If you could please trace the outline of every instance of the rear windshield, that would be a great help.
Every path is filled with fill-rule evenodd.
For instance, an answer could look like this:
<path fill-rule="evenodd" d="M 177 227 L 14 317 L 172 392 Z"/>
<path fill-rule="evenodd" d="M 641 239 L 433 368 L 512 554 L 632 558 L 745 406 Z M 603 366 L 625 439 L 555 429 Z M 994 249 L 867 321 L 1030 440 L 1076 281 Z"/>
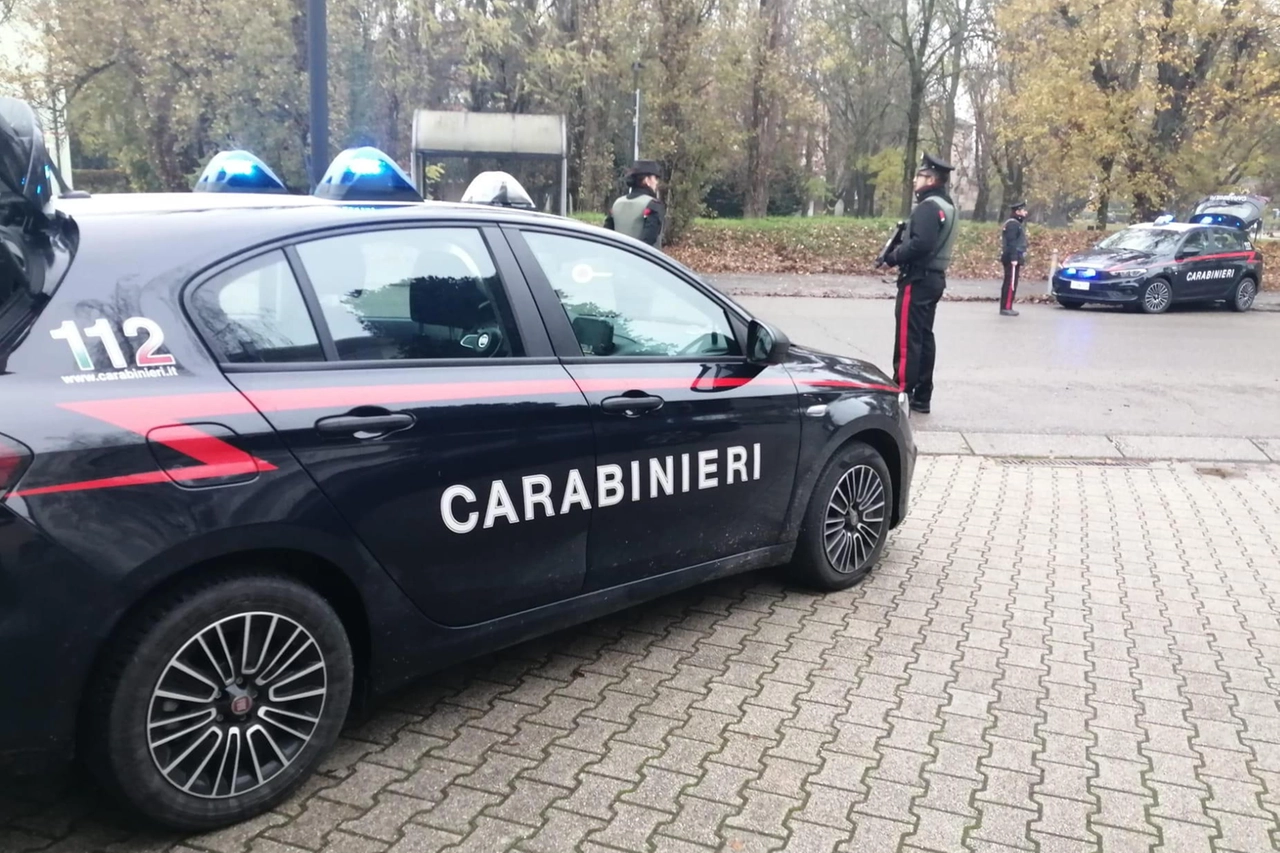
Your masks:
<path fill-rule="evenodd" d="M 1197 206 L 1195 213 L 1217 213 L 1229 215 L 1245 221 L 1256 217 L 1262 212 L 1258 205 L 1249 201 L 1225 201 L 1210 201 L 1204 202 Z"/>
<path fill-rule="evenodd" d="M 1184 232 L 1179 230 L 1151 228 L 1128 228 L 1111 235 L 1098 244 L 1099 248 L 1129 250 L 1155 254 L 1174 251 Z"/>

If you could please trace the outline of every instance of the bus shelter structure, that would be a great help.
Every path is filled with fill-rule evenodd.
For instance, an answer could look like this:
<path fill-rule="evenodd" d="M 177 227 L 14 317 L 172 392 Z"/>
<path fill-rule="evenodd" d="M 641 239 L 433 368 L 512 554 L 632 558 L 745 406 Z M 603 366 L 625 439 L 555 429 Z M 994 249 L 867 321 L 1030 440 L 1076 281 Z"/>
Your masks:
<path fill-rule="evenodd" d="M 568 216 L 567 122 L 564 115 L 463 112 L 461 111 L 415 110 L 413 119 L 411 168 L 414 185 L 425 198 L 426 164 L 433 157 L 510 159 L 559 162 L 559 214 Z"/>

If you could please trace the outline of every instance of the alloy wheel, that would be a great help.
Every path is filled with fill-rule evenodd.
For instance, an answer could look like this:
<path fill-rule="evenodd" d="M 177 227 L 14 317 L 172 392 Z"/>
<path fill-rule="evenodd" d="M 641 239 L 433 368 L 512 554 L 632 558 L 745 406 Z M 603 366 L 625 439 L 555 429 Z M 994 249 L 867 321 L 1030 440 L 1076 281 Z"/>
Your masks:
<path fill-rule="evenodd" d="M 878 472 L 868 465 L 857 465 L 845 473 L 837 482 L 828 503 L 824 521 L 824 545 L 828 560 L 835 570 L 845 574 L 858 571 L 870 557 L 884 532 L 886 517 L 886 488 Z"/>
<path fill-rule="evenodd" d="M 1171 290 L 1168 284 L 1162 280 L 1157 279 L 1149 284 L 1143 295 L 1144 308 L 1150 313 L 1159 313 L 1168 308 L 1172 298 Z"/>
<path fill-rule="evenodd" d="M 1252 280 L 1248 279 L 1242 281 L 1238 288 L 1236 298 L 1236 306 L 1238 310 L 1247 311 L 1252 307 L 1257 295 L 1257 286 Z"/>
<path fill-rule="evenodd" d="M 167 781 L 186 794 L 215 800 L 243 795 L 269 782 L 294 762 L 315 733 L 322 716 L 328 685 L 326 661 L 312 634 L 291 618 L 271 612 L 250 612 L 224 618 L 200 630 L 167 663 L 153 691 L 147 721 L 147 739 L 153 761 Z"/>

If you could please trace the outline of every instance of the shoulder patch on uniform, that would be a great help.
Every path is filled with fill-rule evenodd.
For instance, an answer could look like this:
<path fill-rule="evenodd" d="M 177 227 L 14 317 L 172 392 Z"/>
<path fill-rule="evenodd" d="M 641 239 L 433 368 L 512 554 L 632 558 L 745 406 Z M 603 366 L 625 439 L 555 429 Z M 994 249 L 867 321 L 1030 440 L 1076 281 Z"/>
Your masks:
<path fill-rule="evenodd" d="M 946 218 L 945 213 L 940 207 L 938 211 L 940 221 L 945 222 Z"/>

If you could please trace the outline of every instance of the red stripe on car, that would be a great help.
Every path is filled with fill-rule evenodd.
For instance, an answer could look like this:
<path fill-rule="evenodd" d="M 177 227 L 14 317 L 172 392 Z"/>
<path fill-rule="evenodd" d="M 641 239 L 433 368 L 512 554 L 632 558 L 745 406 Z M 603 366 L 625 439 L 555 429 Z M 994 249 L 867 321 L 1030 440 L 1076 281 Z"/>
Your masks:
<path fill-rule="evenodd" d="M 177 479 L 187 480 L 208 479 L 277 470 L 275 465 L 182 421 L 229 415 L 359 406 L 547 396 L 564 394 L 620 392 L 628 389 L 737 388 L 752 385 L 795 387 L 790 377 L 710 377 L 693 380 L 677 377 L 623 379 L 611 378 L 574 380 L 567 377 L 563 379 L 521 380 L 455 383 L 428 383 L 276 389 L 128 398 L 62 403 L 60 407 L 103 421 L 159 443 L 204 464 L 165 471 L 154 471 L 26 489 L 15 493 L 15 497 L 162 483 Z M 798 379 L 798 384 L 814 388 L 871 390 L 897 392 L 896 386 L 839 379 Z"/>

